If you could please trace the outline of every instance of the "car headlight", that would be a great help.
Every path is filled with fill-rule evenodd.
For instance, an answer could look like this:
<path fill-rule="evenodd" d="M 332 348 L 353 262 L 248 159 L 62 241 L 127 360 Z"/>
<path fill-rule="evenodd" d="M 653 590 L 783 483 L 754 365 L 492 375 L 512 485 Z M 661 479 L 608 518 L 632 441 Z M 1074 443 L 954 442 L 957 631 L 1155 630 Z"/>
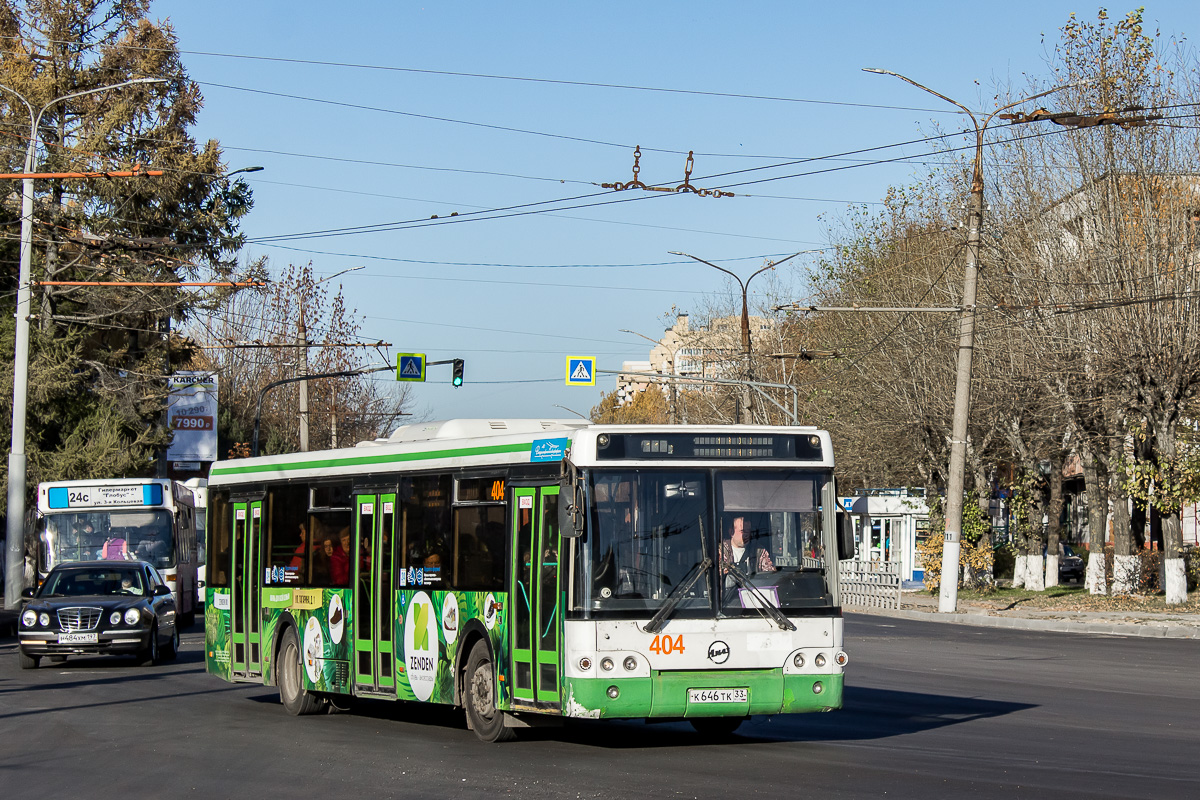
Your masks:
<path fill-rule="evenodd" d="M 120 623 L 122 617 L 121 612 L 117 611 L 113 611 L 109 617 L 109 621 L 111 625 L 116 625 Z"/>
<path fill-rule="evenodd" d="M 125 612 L 124 617 L 125 623 L 130 626 L 138 624 L 140 617 L 140 611 L 136 608 L 130 608 Z"/>
<path fill-rule="evenodd" d="M 22 624 L 27 627 L 31 627 L 35 625 L 37 621 L 37 614 L 34 610 L 26 609 L 21 617 Z"/>
<path fill-rule="evenodd" d="M 48 613 L 42 612 L 39 616 L 39 620 L 40 624 L 44 627 L 49 626 L 50 622 L 50 617 Z"/>

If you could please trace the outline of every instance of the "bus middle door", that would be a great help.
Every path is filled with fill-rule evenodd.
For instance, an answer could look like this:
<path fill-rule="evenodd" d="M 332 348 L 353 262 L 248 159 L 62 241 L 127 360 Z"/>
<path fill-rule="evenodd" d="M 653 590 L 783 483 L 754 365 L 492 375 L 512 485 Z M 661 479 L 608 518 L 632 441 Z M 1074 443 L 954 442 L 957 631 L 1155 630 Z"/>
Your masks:
<path fill-rule="evenodd" d="M 558 632 L 562 624 L 560 562 L 562 543 L 558 525 L 559 486 L 514 488 L 513 553 L 511 597 L 513 642 L 513 698 L 542 707 L 560 704 L 560 645 Z"/>
<path fill-rule="evenodd" d="M 353 583 L 354 673 L 356 690 L 362 693 L 395 695 L 394 664 L 394 621 L 393 542 L 396 496 L 390 493 L 377 495 L 356 495 L 356 526 L 354 562 L 352 567 Z"/>

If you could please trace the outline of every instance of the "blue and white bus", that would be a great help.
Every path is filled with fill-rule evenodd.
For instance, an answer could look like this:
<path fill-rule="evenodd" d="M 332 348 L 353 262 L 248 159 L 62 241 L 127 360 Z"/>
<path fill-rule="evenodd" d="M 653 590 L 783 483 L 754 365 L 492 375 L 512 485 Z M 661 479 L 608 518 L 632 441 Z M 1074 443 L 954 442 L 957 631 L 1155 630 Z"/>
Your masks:
<path fill-rule="evenodd" d="M 112 559 L 140 559 L 152 564 L 174 591 L 178 611 L 185 628 L 193 623 L 197 607 L 196 598 L 197 535 L 195 498 L 192 489 L 180 482 L 164 479 L 92 479 L 40 483 L 38 488 L 36 529 L 39 581 L 58 563 Z"/>

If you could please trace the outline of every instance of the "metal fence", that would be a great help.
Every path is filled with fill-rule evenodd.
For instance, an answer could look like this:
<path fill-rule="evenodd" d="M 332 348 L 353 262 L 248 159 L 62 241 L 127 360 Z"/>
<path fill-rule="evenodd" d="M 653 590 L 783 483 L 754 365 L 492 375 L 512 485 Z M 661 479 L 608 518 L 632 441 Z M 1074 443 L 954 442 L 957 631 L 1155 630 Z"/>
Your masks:
<path fill-rule="evenodd" d="M 844 607 L 860 607 L 894 609 L 899 611 L 901 599 L 900 563 L 850 560 L 839 561 L 839 579 L 841 591 L 841 602 Z"/>

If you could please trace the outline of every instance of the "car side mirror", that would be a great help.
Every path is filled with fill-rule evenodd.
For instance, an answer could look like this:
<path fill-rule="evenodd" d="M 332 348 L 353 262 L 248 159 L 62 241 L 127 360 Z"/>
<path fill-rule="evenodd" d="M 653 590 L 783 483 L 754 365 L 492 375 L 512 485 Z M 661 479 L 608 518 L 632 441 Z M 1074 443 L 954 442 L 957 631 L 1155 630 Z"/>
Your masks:
<path fill-rule="evenodd" d="M 33 598 L 35 595 L 36 589 L 32 587 L 29 587 L 22 590 L 21 597 L 26 598 Z"/>
<path fill-rule="evenodd" d="M 172 590 L 168 586 L 160 584 L 155 587 L 152 592 L 153 596 L 163 596 L 171 594 Z"/>

